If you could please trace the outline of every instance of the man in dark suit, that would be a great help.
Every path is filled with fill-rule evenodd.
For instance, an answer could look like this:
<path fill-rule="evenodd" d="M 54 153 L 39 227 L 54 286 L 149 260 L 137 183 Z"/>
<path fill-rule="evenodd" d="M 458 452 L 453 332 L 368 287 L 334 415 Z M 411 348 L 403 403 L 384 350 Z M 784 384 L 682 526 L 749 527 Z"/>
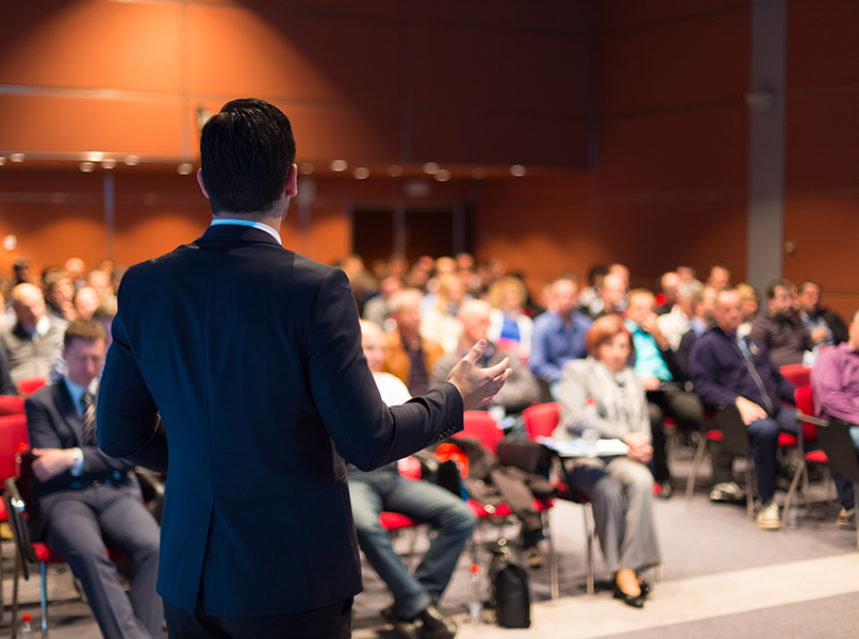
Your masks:
<path fill-rule="evenodd" d="M 382 402 L 362 352 L 357 309 L 345 274 L 282 248 L 278 231 L 296 187 L 295 145 L 289 121 L 276 107 L 258 99 L 228 102 L 202 129 L 199 182 L 214 211 L 212 225 L 200 239 L 161 257 L 129 268 L 123 281 L 99 401 L 99 441 L 106 452 L 164 471 L 170 465 L 162 524 L 161 567 L 158 584 L 171 637 L 348 637 L 352 597 L 361 590 L 360 562 L 349 502 L 344 459 L 364 470 L 374 469 L 461 430 L 463 412 L 496 394 L 509 374 L 506 361 L 488 370 L 474 367 L 484 345 L 478 344 L 441 385 L 403 405 L 388 409 Z"/>
<path fill-rule="evenodd" d="M 142 503 L 140 488 L 132 472 L 133 464 L 109 457 L 96 447 L 94 397 L 90 389 L 101 368 L 105 354 L 105 332 L 98 323 L 83 319 L 72 321 L 65 332 L 63 355 L 66 365 L 66 374 L 54 384 L 40 389 L 26 400 L 28 432 L 34 458 L 31 492 L 36 501 L 30 524 L 36 538 L 44 538 L 50 548 L 68 562 L 75 577 L 80 580 L 103 636 L 109 639 L 160 638 L 162 630 L 162 605 L 155 589 L 158 566 L 158 525 Z M 133 567 L 130 585 L 130 601 L 119 581 L 116 567 L 106 554 L 105 543 L 129 560 Z"/>

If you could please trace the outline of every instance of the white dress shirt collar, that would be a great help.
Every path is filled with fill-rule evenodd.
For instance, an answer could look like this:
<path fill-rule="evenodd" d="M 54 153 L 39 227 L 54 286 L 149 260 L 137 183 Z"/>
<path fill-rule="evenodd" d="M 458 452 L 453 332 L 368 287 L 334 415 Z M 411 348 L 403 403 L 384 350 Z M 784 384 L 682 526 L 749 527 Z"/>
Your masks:
<path fill-rule="evenodd" d="M 282 246 L 282 240 L 277 230 L 261 222 L 242 219 L 230 218 L 214 218 L 209 226 L 228 225 L 236 225 L 250 227 L 259 229 L 269 234 Z"/>

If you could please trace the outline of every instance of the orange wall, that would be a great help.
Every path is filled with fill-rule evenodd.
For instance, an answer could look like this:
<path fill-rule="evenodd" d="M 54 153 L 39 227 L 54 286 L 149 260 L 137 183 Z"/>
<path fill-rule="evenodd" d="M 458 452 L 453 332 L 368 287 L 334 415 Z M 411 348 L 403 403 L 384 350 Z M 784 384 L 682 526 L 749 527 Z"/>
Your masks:
<path fill-rule="evenodd" d="M 65 2 L 14 3 L 0 26 L 4 52 L 0 62 L 0 154 L 21 150 L 31 155 L 81 154 L 90 151 L 176 160 L 196 158 L 198 137 L 197 108 L 216 110 L 227 100 L 255 94 L 283 107 L 299 133 L 299 159 L 328 162 L 336 157 L 363 163 L 379 162 L 516 163 L 585 167 L 587 150 L 588 74 L 592 66 L 590 41 L 593 19 L 589 0 L 547 3 L 525 9 L 518 0 L 496 0 L 491 10 L 455 0 L 420 3 L 380 0 L 359 5 L 348 0 L 300 0 L 296 2 L 183 0 L 144 1 L 70 0 Z"/>
<path fill-rule="evenodd" d="M 795 253 L 785 255 L 784 275 L 795 281 L 807 278 L 820 280 L 824 288 L 824 303 L 836 309 L 846 318 L 859 307 L 859 152 L 859 41 L 855 36 L 855 25 L 859 23 L 859 4 L 848 0 L 834 0 L 823 4 L 809 0 L 794 0 L 788 4 L 786 134 L 785 240 L 795 243 Z"/>

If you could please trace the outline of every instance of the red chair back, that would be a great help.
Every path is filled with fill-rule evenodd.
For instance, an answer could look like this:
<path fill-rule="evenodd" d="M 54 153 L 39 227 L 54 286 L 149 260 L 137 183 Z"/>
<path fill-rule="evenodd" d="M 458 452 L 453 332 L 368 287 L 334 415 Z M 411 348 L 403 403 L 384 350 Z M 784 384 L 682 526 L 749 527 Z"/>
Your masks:
<path fill-rule="evenodd" d="M 26 419 L 26 415 L 21 414 L 17 415 L 9 415 L 0 417 L 0 481 L 4 481 L 9 478 L 17 476 L 16 457 L 20 443 L 29 446 Z"/>
<path fill-rule="evenodd" d="M 807 386 L 810 384 L 810 380 L 811 368 L 807 367 L 802 364 L 791 364 L 780 367 L 779 372 L 783 377 L 798 387 Z"/>
<path fill-rule="evenodd" d="M 22 379 L 17 384 L 19 392 L 26 397 L 45 386 L 47 382 L 46 378 L 39 376 L 35 376 Z"/>
<path fill-rule="evenodd" d="M 0 416 L 15 415 L 25 414 L 24 401 L 22 397 L 13 395 L 2 395 L 0 398 Z"/>
<path fill-rule="evenodd" d="M 796 389 L 794 395 L 796 406 L 798 411 L 806 415 L 815 416 L 815 409 L 812 388 L 810 385 L 803 385 Z M 807 421 L 801 420 L 803 431 L 803 436 L 805 443 L 813 442 L 817 441 L 817 426 Z"/>
<path fill-rule="evenodd" d="M 560 418 L 560 408 L 558 402 L 547 402 L 549 403 L 537 404 L 528 408 L 523 411 L 522 415 L 526 432 L 529 438 L 533 440 L 541 436 L 546 437 L 550 437 L 557 426 Z"/>
<path fill-rule="evenodd" d="M 503 437 L 503 431 L 499 429 L 496 421 L 487 411 L 465 411 L 463 416 L 464 420 L 464 426 L 463 431 L 454 436 L 465 436 L 475 438 L 486 448 L 494 454 L 497 452 L 498 444 Z"/>

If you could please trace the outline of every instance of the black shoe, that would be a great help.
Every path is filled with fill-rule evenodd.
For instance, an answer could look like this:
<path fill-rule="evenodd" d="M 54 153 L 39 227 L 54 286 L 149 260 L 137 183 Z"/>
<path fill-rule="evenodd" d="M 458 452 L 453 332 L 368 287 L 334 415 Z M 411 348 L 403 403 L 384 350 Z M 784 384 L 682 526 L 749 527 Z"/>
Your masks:
<path fill-rule="evenodd" d="M 642 598 L 647 599 L 652 591 L 652 585 L 647 581 L 642 578 L 639 582 L 640 589 Z"/>
<path fill-rule="evenodd" d="M 443 615 L 434 605 L 431 605 L 417 615 L 417 620 L 421 621 L 420 634 L 423 639 L 453 639 L 458 629 L 457 624 L 451 619 Z"/>
<path fill-rule="evenodd" d="M 402 639 L 421 639 L 421 637 L 416 619 L 405 619 L 398 616 L 393 605 L 392 605 L 380 611 L 380 614 L 385 621 L 390 624 L 394 633 Z"/>
<path fill-rule="evenodd" d="M 635 596 L 624 593 L 615 581 L 613 589 L 613 597 L 616 599 L 620 599 L 627 605 L 636 608 L 643 608 L 645 599 L 643 590 L 639 595 Z"/>
<path fill-rule="evenodd" d="M 673 493 L 673 489 L 670 478 L 659 483 L 660 491 L 658 497 L 665 500 L 670 499 Z"/>

